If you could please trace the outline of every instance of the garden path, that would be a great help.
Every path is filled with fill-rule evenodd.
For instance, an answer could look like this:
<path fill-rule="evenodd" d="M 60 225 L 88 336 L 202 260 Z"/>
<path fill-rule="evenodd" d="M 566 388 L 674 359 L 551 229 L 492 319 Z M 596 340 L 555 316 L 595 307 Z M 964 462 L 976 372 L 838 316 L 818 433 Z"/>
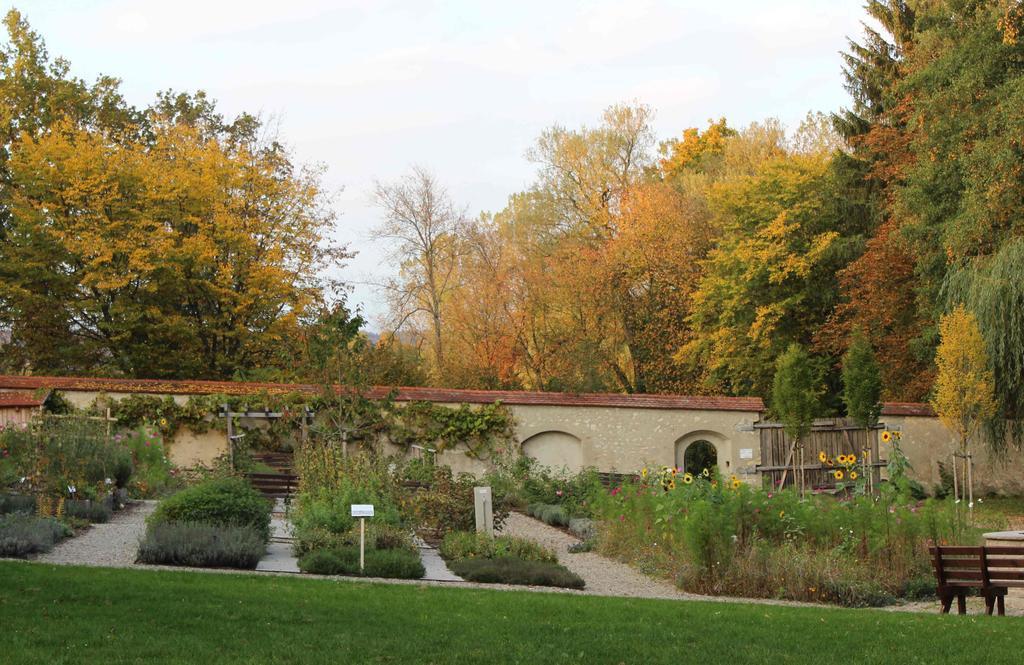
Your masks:
<path fill-rule="evenodd" d="M 298 563 L 293 551 L 294 540 L 293 535 L 293 526 L 286 516 L 284 507 L 279 501 L 276 505 L 271 521 L 271 538 L 266 552 L 255 568 L 257 572 L 300 573 Z"/>
<path fill-rule="evenodd" d="M 94 524 L 86 532 L 60 542 L 51 552 L 42 555 L 36 560 L 47 563 L 115 567 L 134 566 L 137 550 L 145 531 L 145 519 L 156 507 L 156 501 L 143 501 L 133 504 L 124 510 L 114 513 L 110 521 L 104 524 Z"/>
<path fill-rule="evenodd" d="M 597 595 L 673 599 L 707 599 L 707 597 L 680 591 L 671 582 L 650 577 L 626 564 L 612 560 L 593 552 L 579 553 L 568 553 L 567 546 L 581 542 L 576 537 L 523 514 L 514 512 L 509 515 L 500 533 L 528 539 L 555 551 L 560 563 L 581 577 L 586 583 L 583 593 Z"/>

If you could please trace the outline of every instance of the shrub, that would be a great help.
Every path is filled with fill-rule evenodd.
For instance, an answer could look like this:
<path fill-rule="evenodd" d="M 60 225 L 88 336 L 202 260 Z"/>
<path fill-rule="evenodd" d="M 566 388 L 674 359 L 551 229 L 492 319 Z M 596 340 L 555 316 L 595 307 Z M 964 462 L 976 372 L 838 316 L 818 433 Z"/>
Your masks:
<path fill-rule="evenodd" d="M 441 544 L 439 551 L 442 557 L 450 562 L 468 558 L 490 558 L 513 557 L 525 560 L 547 562 L 556 562 L 557 558 L 554 552 L 534 542 L 521 538 L 506 536 L 491 537 L 483 533 L 463 532 L 452 532 L 447 534 Z"/>
<path fill-rule="evenodd" d="M 70 528 L 53 518 L 42 518 L 19 513 L 0 516 L 0 556 L 22 558 L 32 554 L 47 552 L 51 550 L 58 541 L 72 534 Z"/>
<path fill-rule="evenodd" d="M 35 496 L 29 495 L 0 495 L 0 515 L 12 513 L 25 513 L 34 514 L 37 509 L 37 504 Z"/>
<path fill-rule="evenodd" d="M 181 491 L 161 502 L 149 520 L 151 525 L 173 522 L 202 523 L 210 525 L 251 527 L 259 534 L 265 544 L 269 539 L 272 504 L 246 481 L 238 478 L 225 478 L 206 481 Z"/>
<path fill-rule="evenodd" d="M 78 518 L 93 523 L 104 523 L 108 522 L 112 515 L 112 511 L 111 502 L 107 501 L 91 500 L 87 501 L 83 500 L 81 501 L 66 501 L 64 505 L 64 513 L 67 517 Z"/>
<path fill-rule="evenodd" d="M 257 528 L 251 526 L 219 525 L 178 522 L 152 524 L 148 529 L 146 536 L 138 550 L 137 561 L 145 564 L 196 567 L 254 569 L 266 550 L 264 534 Z"/>
<path fill-rule="evenodd" d="M 298 563 L 300 570 L 306 573 L 326 575 L 361 575 L 369 577 L 408 579 L 420 579 L 426 574 L 418 553 L 402 549 L 389 549 L 385 550 L 369 549 L 365 550 L 365 568 L 361 574 L 359 568 L 359 551 L 358 546 L 317 550 L 309 553 L 300 558 Z"/>
<path fill-rule="evenodd" d="M 412 501 L 412 511 L 417 525 L 439 538 L 452 531 L 464 531 L 475 528 L 475 509 L 474 488 L 478 483 L 471 474 L 460 474 L 455 478 L 448 466 L 441 466 L 436 468 L 433 482 L 429 490 L 416 493 Z M 509 512 L 507 506 L 496 494 L 492 494 L 492 512 L 494 527 L 500 529 Z"/>
<path fill-rule="evenodd" d="M 549 562 L 529 561 L 513 557 L 501 557 L 492 559 L 463 559 L 453 562 L 450 566 L 453 572 L 468 581 L 484 583 L 494 583 L 537 586 L 550 586 L 577 589 L 584 588 L 584 580 L 561 565 Z"/>
<path fill-rule="evenodd" d="M 587 518 L 574 518 L 569 520 L 568 528 L 571 534 L 583 541 L 591 540 L 595 537 L 596 533 L 594 520 Z"/>
<path fill-rule="evenodd" d="M 593 551 L 595 548 L 595 542 L 592 540 L 586 540 L 569 545 L 567 549 L 568 553 L 573 554 L 584 553 Z"/>
<path fill-rule="evenodd" d="M 540 512 L 540 519 L 547 524 L 553 526 L 568 526 L 569 522 L 569 517 L 565 509 L 559 505 L 546 505 Z"/>

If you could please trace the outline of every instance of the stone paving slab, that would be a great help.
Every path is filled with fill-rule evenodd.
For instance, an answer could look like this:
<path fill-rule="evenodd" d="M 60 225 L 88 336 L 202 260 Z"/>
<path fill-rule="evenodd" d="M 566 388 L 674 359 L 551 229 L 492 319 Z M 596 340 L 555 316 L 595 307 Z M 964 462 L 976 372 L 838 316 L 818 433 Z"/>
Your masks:
<path fill-rule="evenodd" d="M 301 572 L 297 564 L 297 560 L 293 553 L 293 546 L 291 542 L 279 542 L 273 541 L 268 545 L 267 552 L 258 564 L 255 570 L 259 572 L 288 573 L 299 573 Z"/>
<path fill-rule="evenodd" d="M 464 580 L 450 570 L 436 548 L 428 547 L 419 547 L 420 557 L 426 572 L 422 579 L 429 581 L 452 582 L 463 582 Z"/>

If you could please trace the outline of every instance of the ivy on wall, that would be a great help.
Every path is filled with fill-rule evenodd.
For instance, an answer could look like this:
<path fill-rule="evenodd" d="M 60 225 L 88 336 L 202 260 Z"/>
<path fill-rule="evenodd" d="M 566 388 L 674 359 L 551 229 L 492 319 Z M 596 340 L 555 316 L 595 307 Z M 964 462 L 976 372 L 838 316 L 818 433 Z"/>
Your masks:
<path fill-rule="evenodd" d="M 219 415 L 225 403 L 233 411 L 268 411 L 284 413 L 284 417 L 262 422 L 260 426 L 247 428 L 247 445 L 255 449 L 277 449 L 290 440 L 295 440 L 306 407 L 318 415 L 312 433 L 329 436 L 343 427 L 351 444 L 374 444 L 385 440 L 405 450 L 415 444 L 441 451 L 463 448 L 466 455 L 475 459 L 487 459 L 497 450 L 504 450 L 514 437 L 514 421 L 511 411 L 499 402 L 491 404 L 446 406 L 424 401 L 396 402 L 392 396 L 372 400 L 358 394 L 335 395 L 295 393 L 232 396 L 221 394 L 191 396 L 182 404 L 170 396 L 136 394 L 117 399 L 101 393 L 87 410 L 102 414 L 108 407 L 120 426 L 133 429 L 144 424 L 156 427 L 165 438 L 171 438 L 184 427 L 198 434 L 214 429 L 226 431 L 226 420 Z"/>

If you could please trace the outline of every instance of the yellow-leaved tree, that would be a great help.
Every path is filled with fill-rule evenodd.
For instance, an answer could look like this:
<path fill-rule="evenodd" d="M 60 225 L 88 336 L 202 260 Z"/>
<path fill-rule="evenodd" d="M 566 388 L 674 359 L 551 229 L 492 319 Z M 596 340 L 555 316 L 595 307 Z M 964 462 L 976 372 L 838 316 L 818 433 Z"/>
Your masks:
<path fill-rule="evenodd" d="M 942 317 L 940 324 L 941 341 L 936 354 L 937 375 L 932 405 L 942 422 L 958 439 L 959 450 L 954 459 L 954 491 L 956 499 L 967 498 L 969 507 L 973 507 L 973 479 L 970 446 L 986 422 L 996 415 L 997 405 L 994 393 L 994 379 L 984 339 L 975 315 L 960 304 L 954 310 Z M 961 491 L 957 470 L 958 462 L 962 465 L 965 491 Z"/>

